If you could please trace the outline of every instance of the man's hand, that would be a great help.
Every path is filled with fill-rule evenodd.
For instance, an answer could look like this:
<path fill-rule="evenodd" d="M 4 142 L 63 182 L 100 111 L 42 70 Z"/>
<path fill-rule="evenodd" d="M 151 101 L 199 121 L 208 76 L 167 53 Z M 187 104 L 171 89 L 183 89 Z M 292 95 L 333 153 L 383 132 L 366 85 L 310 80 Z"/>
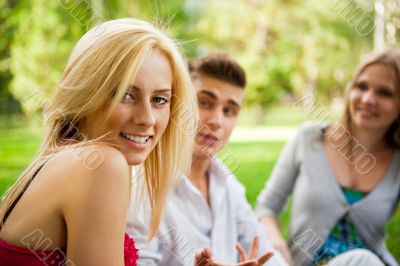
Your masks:
<path fill-rule="evenodd" d="M 249 252 L 247 254 L 245 251 L 239 243 L 235 246 L 239 254 L 240 259 L 240 263 L 238 265 L 242 266 L 243 265 L 262 265 L 266 262 L 273 256 L 273 252 L 267 252 L 258 257 L 257 257 L 259 246 L 259 237 L 255 236 L 252 241 L 252 244 Z M 255 260 L 256 264 L 253 264 Z"/>
<path fill-rule="evenodd" d="M 216 261 L 212 256 L 211 250 L 209 248 L 205 248 L 197 253 L 195 259 L 195 266 L 261 266 L 266 262 L 273 256 L 273 252 L 267 252 L 262 255 L 258 257 L 257 256 L 258 251 L 259 247 L 259 239 L 257 236 L 253 238 L 252 245 L 248 254 L 247 254 L 240 244 L 235 245 L 239 253 L 240 261 L 238 264 L 231 264 L 223 262 Z"/>

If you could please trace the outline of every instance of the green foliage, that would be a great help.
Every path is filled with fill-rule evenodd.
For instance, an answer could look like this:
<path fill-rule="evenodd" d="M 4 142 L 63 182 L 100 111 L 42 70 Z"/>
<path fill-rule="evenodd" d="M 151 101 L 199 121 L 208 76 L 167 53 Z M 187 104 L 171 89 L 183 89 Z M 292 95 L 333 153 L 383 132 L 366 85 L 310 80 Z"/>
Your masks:
<path fill-rule="evenodd" d="M 84 32 L 96 24 L 108 19 L 102 15 L 96 12 L 88 1 L 63 1 L 31 0 L 29 1 L 22 1 L 12 10 L 13 16 L 8 20 L 14 27 L 12 33 L 12 44 L 10 52 L 7 59 L 9 63 L 8 69 L 13 76 L 10 86 L 13 94 L 23 106 L 25 113 L 32 114 L 42 111 L 53 93 L 69 55 L 74 45 Z M 116 12 L 109 16 L 113 18 L 115 13 L 121 10 L 120 6 L 114 1 L 107 1 L 107 6 Z"/>
<path fill-rule="evenodd" d="M 372 46 L 372 34 L 362 36 L 356 32 L 356 28 L 344 16 L 353 10 L 340 10 L 329 1 L 310 0 L 306 1 L 281 1 L 277 0 L 259 1 L 229 0 L 231 1 L 203 1 L 203 14 L 194 26 L 193 30 L 199 36 L 197 41 L 199 53 L 211 50 L 224 50 L 234 55 L 243 65 L 247 71 L 249 80 L 249 89 L 246 97 L 248 104 L 266 106 L 272 102 L 280 100 L 286 95 L 290 94 L 299 97 L 310 94 L 326 99 L 327 96 L 340 93 L 349 79 L 362 53 L 369 52 Z M 356 2 L 344 0 L 346 4 Z"/>
<path fill-rule="evenodd" d="M 17 27 L 13 35 L 13 44 L 11 49 L 10 66 L 10 70 L 14 77 L 12 81 L 11 88 L 13 94 L 22 104 L 26 113 L 31 114 L 42 109 L 52 94 L 55 88 L 61 72 L 67 60 L 67 56 L 72 48 L 73 43 L 83 31 L 77 30 L 72 17 L 63 13 L 65 11 L 57 1 L 36 0 L 20 2 L 13 18 Z M 31 101 L 32 95 L 38 98 L 34 105 Z"/>
<path fill-rule="evenodd" d="M 189 57 L 195 55 L 195 51 L 196 43 L 192 43 L 192 39 L 196 36 L 192 36 L 190 32 L 192 25 L 198 18 L 200 14 L 198 11 L 197 6 L 192 6 L 190 1 L 180 0 L 171 0 L 167 2 L 160 0 L 140 0 L 138 1 L 133 1 L 130 3 L 125 5 L 128 11 L 128 16 L 131 16 L 147 20 L 155 24 L 166 32 L 180 44 L 183 53 L 189 56 Z M 126 11 L 122 16 L 127 16 Z"/>
<path fill-rule="evenodd" d="M 10 59 L 9 61 L 13 34 L 15 30 L 15 25 L 12 20 L 12 17 L 15 12 L 16 7 L 17 3 L 13 1 L 0 0 L 0 36 L 3 36 L 0 40 L 0 114 L 9 113 L 17 113 L 21 111 L 19 102 L 15 100 L 9 89 L 10 82 L 13 80 L 13 76 L 10 70 Z"/>
<path fill-rule="evenodd" d="M 372 0 L 365 1 L 345 0 L 337 1 L 301 0 L 270 0 L 266 1 L 224 0 L 217 1 L 207 0 L 173 0 L 169 1 L 155 0 L 121 1 L 110 0 L 66 1 L 32 0 L 22 1 L 0 0 L 0 32 L 5 38 L 0 39 L 0 99 L 9 91 L 21 103 L 28 114 L 41 110 L 53 92 L 72 47 L 82 34 L 94 25 L 108 19 L 122 17 L 137 17 L 149 20 L 166 29 L 170 35 L 180 41 L 184 53 L 190 57 L 214 50 L 223 50 L 232 54 L 244 67 L 248 74 L 248 91 L 246 101 L 248 105 L 258 105 L 264 108 L 271 103 L 286 99 L 290 96 L 298 97 L 313 94 L 324 101 L 333 95 L 340 95 L 348 81 L 361 55 L 372 50 L 372 32 L 360 32 L 359 20 L 367 16 L 373 18 L 372 10 L 368 11 L 366 7 L 372 6 Z M 397 18 L 400 8 L 396 0 L 387 0 L 387 42 L 394 44 L 399 37 L 400 25 Z M 32 105 L 29 100 L 34 94 L 39 104 Z M 7 101 L 11 101 L 8 93 Z"/>

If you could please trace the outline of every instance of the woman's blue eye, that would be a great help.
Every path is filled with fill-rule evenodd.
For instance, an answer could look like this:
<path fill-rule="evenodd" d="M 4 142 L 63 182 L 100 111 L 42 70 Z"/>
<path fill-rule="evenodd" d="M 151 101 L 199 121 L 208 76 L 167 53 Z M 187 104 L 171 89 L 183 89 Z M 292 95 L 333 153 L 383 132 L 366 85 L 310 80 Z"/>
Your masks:
<path fill-rule="evenodd" d="M 379 90 L 379 94 L 385 97 L 389 98 L 394 96 L 392 92 L 388 89 L 383 88 Z"/>
<path fill-rule="evenodd" d="M 362 83 L 356 83 L 355 87 L 359 89 L 360 90 L 366 90 L 367 89 L 367 85 L 366 84 L 361 82 Z"/>
<path fill-rule="evenodd" d="M 126 92 L 122 98 L 122 102 L 135 101 L 136 99 L 136 97 L 130 92 Z"/>
<path fill-rule="evenodd" d="M 164 97 L 154 97 L 153 102 L 160 105 L 167 104 L 169 101 L 170 100 Z"/>

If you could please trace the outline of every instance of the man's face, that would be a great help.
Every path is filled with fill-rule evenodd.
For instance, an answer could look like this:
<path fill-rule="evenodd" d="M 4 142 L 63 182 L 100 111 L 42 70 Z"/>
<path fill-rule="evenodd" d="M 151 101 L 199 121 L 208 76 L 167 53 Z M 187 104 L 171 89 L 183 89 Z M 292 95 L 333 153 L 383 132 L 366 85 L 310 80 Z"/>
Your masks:
<path fill-rule="evenodd" d="M 199 76 L 194 80 L 194 84 L 197 95 L 199 107 L 200 119 L 199 128 L 196 137 L 196 143 L 194 152 L 194 156 L 198 158 L 210 158 L 216 155 L 224 146 L 228 141 L 232 131 L 237 121 L 238 115 L 244 100 L 244 89 L 221 80 L 205 76 Z"/>

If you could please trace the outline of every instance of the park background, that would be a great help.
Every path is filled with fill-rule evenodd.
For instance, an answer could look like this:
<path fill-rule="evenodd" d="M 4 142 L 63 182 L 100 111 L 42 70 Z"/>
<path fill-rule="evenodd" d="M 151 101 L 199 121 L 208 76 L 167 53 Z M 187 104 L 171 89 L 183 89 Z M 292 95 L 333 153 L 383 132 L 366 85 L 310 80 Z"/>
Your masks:
<path fill-rule="evenodd" d="M 221 154 L 221 158 L 230 158 L 228 164 L 246 188 L 249 201 L 253 205 L 285 143 L 296 132 L 296 128 L 305 120 L 339 120 L 343 103 L 341 97 L 359 60 L 372 51 L 379 51 L 386 47 L 395 47 L 400 37 L 400 1 L 396 0 L 166 0 L 75 0 L 28 0 L 24 1 L 0 0 L 0 196 L 11 185 L 30 161 L 39 147 L 45 128 L 41 113 L 50 99 L 72 47 L 84 32 L 96 24 L 109 19 L 123 17 L 136 17 L 149 20 L 162 27 L 174 38 L 178 40 L 185 56 L 190 57 L 217 50 L 228 52 L 243 65 L 248 75 L 248 86 L 246 90 L 246 103 L 230 142 Z M 387 245 L 400 262 L 400 210 L 387 227 L 388 232 Z M 290 201 L 281 218 L 283 230 L 287 236 Z M 307 102 L 307 109 L 299 103 Z"/>

